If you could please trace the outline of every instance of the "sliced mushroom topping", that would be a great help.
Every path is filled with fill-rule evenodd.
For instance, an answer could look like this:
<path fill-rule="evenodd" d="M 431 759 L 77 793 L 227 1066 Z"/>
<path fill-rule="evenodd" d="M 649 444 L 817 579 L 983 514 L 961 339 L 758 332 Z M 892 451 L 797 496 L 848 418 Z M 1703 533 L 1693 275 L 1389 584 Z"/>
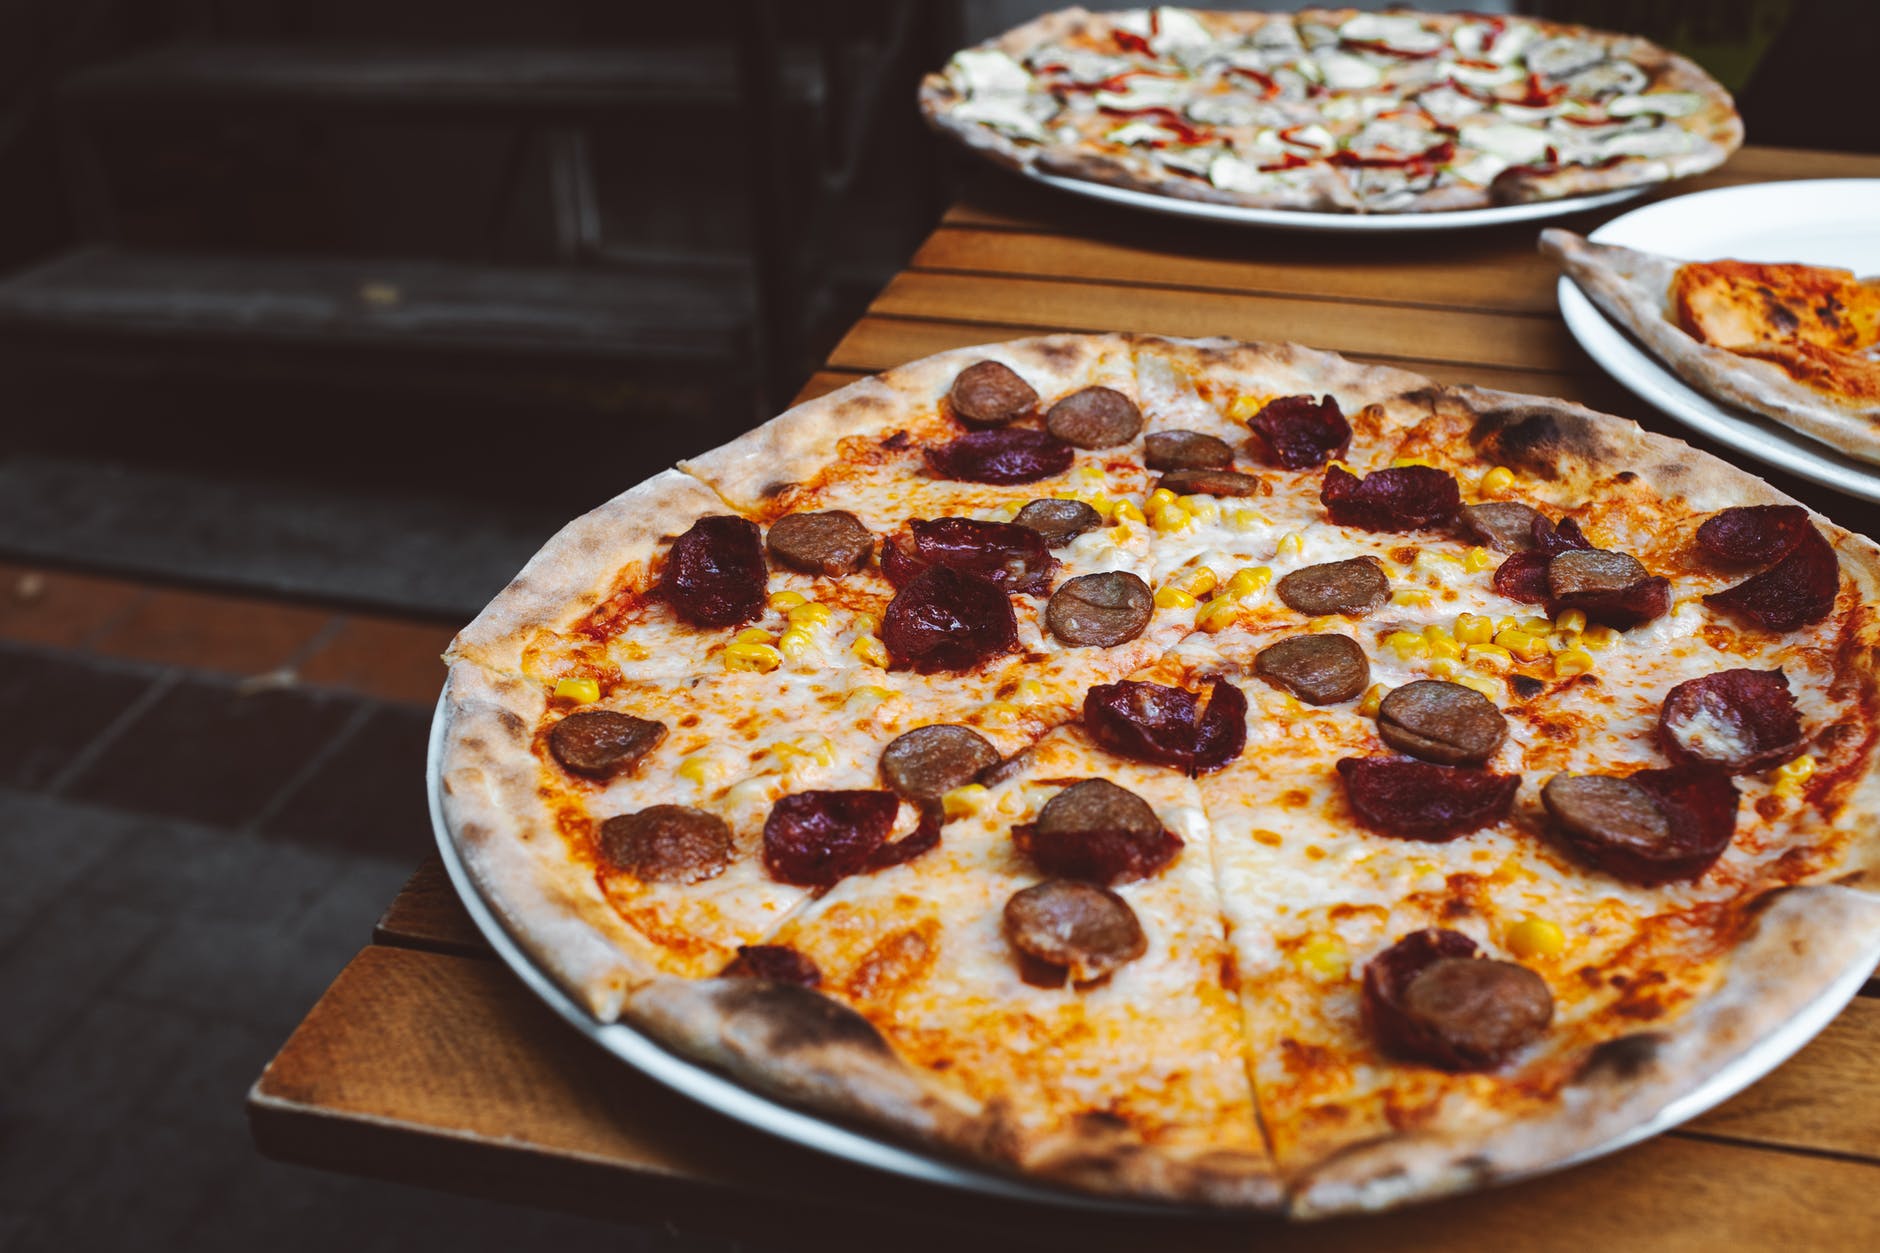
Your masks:
<path fill-rule="evenodd" d="M 1037 499 L 1027 503 L 1013 519 L 1014 523 L 1039 533 L 1050 548 L 1062 547 L 1087 532 L 1103 525 L 1103 518 L 1094 507 L 1082 501 L 1058 499 Z"/>
<path fill-rule="evenodd" d="M 1001 760 L 998 750 L 976 731 L 962 725 L 936 724 L 913 729 L 890 742 L 882 751 L 879 766 L 881 776 L 890 788 L 904 799 L 917 804 L 935 803 L 946 793 L 970 783 Z"/>
<path fill-rule="evenodd" d="M 1369 663 L 1361 647 L 1348 636 L 1335 633 L 1295 635 L 1262 649 L 1255 657 L 1255 671 L 1260 677 L 1308 704 L 1325 705 L 1352 699 L 1364 691 L 1369 681 Z"/>
<path fill-rule="evenodd" d="M 596 779 L 605 779 L 630 768 L 664 739 L 667 729 L 664 723 L 605 710 L 587 710 L 571 714 L 559 721 L 549 732 L 548 741 L 550 752 L 562 766 L 573 773 Z"/>
<path fill-rule="evenodd" d="M 1121 392 L 1108 387 L 1094 386 L 1079 390 L 1057 401 L 1046 414 L 1046 426 L 1050 433 L 1075 447 L 1088 450 L 1107 448 L 1126 443 L 1134 439 L 1142 428 L 1142 416 L 1135 402 Z"/>
<path fill-rule="evenodd" d="M 608 819 L 599 829 L 598 846 L 603 863 L 644 882 L 689 884 L 720 876 L 731 862 L 734 846 L 730 827 L 717 815 L 685 806 L 664 804 Z"/>
<path fill-rule="evenodd" d="M 1034 409 L 1038 401 L 1036 390 L 1009 367 L 1000 362 L 984 360 L 967 367 L 956 378 L 950 392 L 950 398 L 955 414 L 966 422 L 983 426 L 999 426 L 1008 424 Z"/>
<path fill-rule="evenodd" d="M 1528 505 L 1516 502 L 1489 502 L 1463 507 L 1459 516 L 1465 530 L 1469 535 L 1496 552 L 1509 553 L 1526 550 L 1536 546 L 1533 528 L 1534 520 L 1542 515 Z"/>
<path fill-rule="evenodd" d="M 1188 430 L 1151 432 L 1145 439 L 1145 463 L 1149 469 L 1157 471 L 1200 469 L 1226 469 L 1232 466 L 1233 450 L 1229 444 L 1215 436 Z"/>
<path fill-rule="evenodd" d="M 1392 690 L 1378 708 L 1378 731 L 1385 743 L 1401 752 L 1443 765 L 1478 765 L 1490 758 L 1506 737 L 1507 725 L 1504 715 L 1489 699 L 1471 688 L 1441 680 L 1417 680 Z"/>
<path fill-rule="evenodd" d="M 1378 557 L 1363 556 L 1350 559 L 1304 567 L 1282 577 L 1275 586 L 1275 593 L 1283 603 L 1297 612 L 1312 617 L 1331 615 L 1364 616 L 1381 607 L 1389 597 L 1389 584 Z"/>
<path fill-rule="evenodd" d="M 1046 625 L 1060 641 L 1073 646 L 1111 647 L 1138 637 L 1152 618 L 1154 607 L 1153 593 L 1141 578 L 1130 572 L 1105 572 L 1070 578 L 1053 593 L 1046 607 Z"/>
<path fill-rule="evenodd" d="M 1017 892 L 1008 900 L 1003 913 L 1003 930 L 1009 942 L 1024 956 L 1068 972 L 1074 982 L 1087 983 L 1105 976 L 1147 952 L 1147 938 L 1134 912 L 1120 896 L 1106 888 L 1078 880 L 1050 879 Z"/>

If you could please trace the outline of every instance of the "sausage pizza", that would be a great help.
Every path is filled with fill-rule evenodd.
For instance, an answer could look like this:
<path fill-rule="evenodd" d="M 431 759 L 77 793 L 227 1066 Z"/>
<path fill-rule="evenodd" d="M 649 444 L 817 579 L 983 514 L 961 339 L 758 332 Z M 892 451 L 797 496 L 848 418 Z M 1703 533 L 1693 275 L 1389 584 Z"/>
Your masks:
<path fill-rule="evenodd" d="M 955 57 L 921 84 L 920 103 L 932 126 L 1006 165 L 1182 198 L 1260 208 L 1373 213 L 1429 212 L 1562 198 L 1663 181 L 1714 168 L 1742 143 L 1742 125 L 1727 91 L 1693 63 L 1640 38 L 1538 20 L 1485 15 L 1307 9 L 1294 13 L 1208 12 L 1163 6 L 1097 15 L 1075 8 L 1049 14 Z"/>
<path fill-rule="evenodd" d="M 442 811 L 476 885 L 533 958 L 592 1009 L 782 1099 L 1027 1177 L 1104 1195 L 1303 1214 L 1377 1208 L 1540 1169 L 1615 1142 L 1711 1079 L 1810 1003 L 1853 987 L 1879 947 L 1875 547 L 1687 445 L 1563 402 L 1460 387 L 1291 345 L 1090 335 L 1045 337 L 942 354 L 850 385 L 636 487 L 567 526 L 453 643 L 443 706 Z"/>

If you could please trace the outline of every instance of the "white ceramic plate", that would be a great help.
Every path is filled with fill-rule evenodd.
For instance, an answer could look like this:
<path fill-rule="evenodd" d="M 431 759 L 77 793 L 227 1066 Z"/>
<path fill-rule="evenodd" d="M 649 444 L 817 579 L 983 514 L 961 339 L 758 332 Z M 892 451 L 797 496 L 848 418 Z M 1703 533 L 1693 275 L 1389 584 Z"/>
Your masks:
<path fill-rule="evenodd" d="M 1115 1213 L 1208 1213 L 1176 1206 L 1103 1200 L 972 1168 L 844 1127 L 764 1097 L 705 1067 L 674 1054 L 628 1026 L 598 1022 L 527 956 L 474 887 L 441 813 L 441 767 L 446 716 L 441 696 L 430 729 L 427 757 L 427 791 L 435 838 L 450 880 L 480 932 L 522 982 L 577 1031 L 645 1075 L 723 1115 L 799 1146 L 909 1179 L 997 1197 Z M 1738 1093 L 1794 1054 L 1830 1022 L 1858 992 L 1880 958 L 1880 936 L 1873 945 L 1814 1000 L 1698 1088 L 1605 1143 L 1533 1173 L 1546 1173 L 1620 1150 L 1696 1116 Z"/>
<path fill-rule="evenodd" d="M 1026 167 L 1020 171 L 1035 181 L 1074 194 L 1170 216 L 1300 232 L 1342 234 L 1396 234 L 1480 228 L 1559 217 L 1625 201 L 1657 188 L 1658 184 L 1643 185 L 1574 198 L 1448 212 L 1355 214 L 1266 209 L 1194 201 L 1039 172 Z"/>
<path fill-rule="evenodd" d="M 1693 260 L 1732 259 L 1839 266 L 1863 275 L 1880 274 L 1880 180 L 1807 180 L 1722 188 L 1663 200 L 1617 217 L 1590 234 L 1591 240 Z M 1725 445 L 1798 476 L 1870 501 L 1880 501 L 1880 467 L 1845 455 L 1783 424 L 1713 400 L 1695 389 L 1599 311 L 1571 280 L 1563 275 L 1558 286 L 1559 305 L 1570 332 L 1602 368 L 1647 403 Z"/>

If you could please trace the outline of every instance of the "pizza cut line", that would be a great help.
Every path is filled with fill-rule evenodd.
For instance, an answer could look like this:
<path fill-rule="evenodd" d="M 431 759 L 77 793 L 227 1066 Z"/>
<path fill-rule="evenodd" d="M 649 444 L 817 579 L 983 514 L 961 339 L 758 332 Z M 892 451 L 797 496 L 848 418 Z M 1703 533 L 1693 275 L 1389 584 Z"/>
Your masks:
<path fill-rule="evenodd" d="M 1396 213 L 1446 211 L 1562 198 L 1680 178 L 1719 166 L 1742 141 L 1742 125 L 1727 91 L 1694 64 L 1640 38 L 1530 19 L 1482 15 L 1308 9 L 1293 13 L 1211 12 L 1161 6 L 1098 15 L 1076 7 L 1050 14 L 957 55 L 921 83 L 920 103 L 930 125 L 1008 166 L 1198 201 L 1319 212 Z"/>
<path fill-rule="evenodd" d="M 1084 334 L 949 352 L 852 384 L 635 488 L 570 524 L 452 644 L 442 771 L 444 817 L 478 888 L 535 960 L 592 1008 L 775 1096 L 975 1162 L 1094 1194 L 1299 1214 L 1374 1209 L 1559 1165 L 1643 1125 L 1875 959 L 1875 547 L 1690 447 L 1560 401 L 1457 387 L 1295 346 Z"/>

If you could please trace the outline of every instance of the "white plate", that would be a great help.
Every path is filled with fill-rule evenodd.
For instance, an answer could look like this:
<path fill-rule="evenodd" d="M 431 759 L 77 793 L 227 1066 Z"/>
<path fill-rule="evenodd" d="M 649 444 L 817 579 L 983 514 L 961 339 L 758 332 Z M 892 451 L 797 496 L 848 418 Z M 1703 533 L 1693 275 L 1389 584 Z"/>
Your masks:
<path fill-rule="evenodd" d="M 1663 200 L 1612 219 L 1590 235 L 1591 240 L 1693 260 L 1734 259 L 1839 266 L 1865 276 L 1880 273 L 1880 179 L 1778 182 L 1723 188 Z M 1798 476 L 1870 501 L 1880 501 L 1880 466 L 1853 458 L 1775 421 L 1718 402 L 1697 391 L 1599 311 L 1570 278 L 1560 278 L 1557 298 L 1568 328 L 1587 353 L 1625 387 L 1656 408 L 1725 445 Z"/>
<path fill-rule="evenodd" d="M 532 961 L 501 924 L 472 882 L 443 819 L 441 773 L 446 715 L 441 695 L 429 732 L 426 775 L 429 808 L 439 852 L 453 886 L 482 935 L 521 981 L 573 1028 L 643 1074 L 721 1114 L 799 1146 L 905 1178 L 986 1195 L 1101 1212 L 1144 1214 L 1215 1213 L 1186 1207 L 1106 1200 L 1025 1182 L 924 1153 L 835 1124 L 752 1092 L 707 1068 L 676 1055 L 625 1025 L 598 1022 Z M 1547 1173 L 1615 1152 L 1701 1114 L 1741 1091 L 1789 1058 L 1835 1018 L 1860 989 L 1880 958 L 1880 935 L 1865 954 L 1783 1025 L 1757 1042 L 1703 1084 L 1605 1143 L 1531 1173 Z"/>
<path fill-rule="evenodd" d="M 1458 211 L 1419 213 L 1331 213 L 1258 208 L 1202 202 L 1043 173 L 1024 166 L 1020 172 L 1035 181 L 1074 194 L 1171 216 L 1310 233 L 1392 234 L 1482 228 L 1565 216 L 1635 198 L 1660 185 L 1650 184 L 1572 198 Z"/>

